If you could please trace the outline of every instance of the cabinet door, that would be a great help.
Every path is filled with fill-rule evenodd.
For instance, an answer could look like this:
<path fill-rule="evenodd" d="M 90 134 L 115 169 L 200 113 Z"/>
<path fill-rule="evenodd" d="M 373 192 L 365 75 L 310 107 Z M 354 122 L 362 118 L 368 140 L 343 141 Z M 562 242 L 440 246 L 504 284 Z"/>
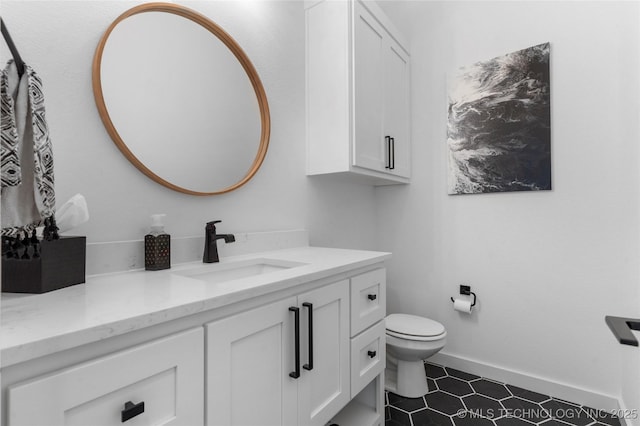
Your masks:
<path fill-rule="evenodd" d="M 354 56 L 353 60 L 354 104 L 354 122 L 353 165 L 360 167 L 384 172 L 387 161 L 387 156 L 383 132 L 384 72 L 384 30 L 378 22 L 359 1 L 354 1 L 354 33 L 353 48 Z"/>
<path fill-rule="evenodd" d="M 206 328 L 207 338 L 206 348 L 207 370 L 207 394 L 206 417 L 208 425 L 228 426 L 237 425 L 259 425 L 263 426 L 282 425 L 295 425 L 297 413 L 297 380 L 290 377 L 289 373 L 294 370 L 294 313 L 289 311 L 289 307 L 296 306 L 296 298 L 292 297 L 287 299 L 207 324 Z"/>
<path fill-rule="evenodd" d="M 389 36 L 385 41 L 384 52 L 385 85 L 384 90 L 384 135 L 392 138 L 391 159 L 392 168 L 387 170 L 387 172 L 398 176 L 410 178 L 410 126 L 409 59 L 403 49 Z"/>
<path fill-rule="evenodd" d="M 66 369 L 38 379 L 10 387 L 8 391 L 8 426 L 39 425 L 114 426 L 124 423 L 134 426 L 203 425 L 204 378 L 204 342 L 203 329 L 199 328 L 161 339 Z"/>
<path fill-rule="evenodd" d="M 312 426 L 325 424 L 345 406 L 350 399 L 350 374 L 349 303 L 349 281 L 344 280 L 298 296 L 298 305 L 301 309 L 302 322 L 302 363 L 304 364 L 301 377 L 298 384 L 299 402 L 299 411 L 298 424 Z M 310 315 L 312 319 L 312 329 L 308 328 Z M 310 340 L 312 349 L 310 354 Z"/>

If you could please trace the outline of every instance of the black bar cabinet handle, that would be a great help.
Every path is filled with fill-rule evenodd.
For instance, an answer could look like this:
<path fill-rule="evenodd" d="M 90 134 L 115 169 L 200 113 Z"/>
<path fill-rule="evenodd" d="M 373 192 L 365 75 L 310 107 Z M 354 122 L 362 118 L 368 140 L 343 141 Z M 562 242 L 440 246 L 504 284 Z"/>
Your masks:
<path fill-rule="evenodd" d="M 377 295 L 375 294 L 368 294 L 367 298 L 371 301 L 373 301 L 377 299 Z"/>
<path fill-rule="evenodd" d="M 132 418 L 144 413 L 145 409 L 145 405 L 144 401 L 137 404 L 135 404 L 131 401 L 125 402 L 124 408 L 121 412 L 121 422 L 123 423 L 127 421 Z"/>
<path fill-rule="evenodd" d="M 376 356 L 377 352 L 375 351 L 368 351 L 367 353 L 370 358 L 374 358 Z"/>
<path fill-rule="evenodd" d="M 303 365 L 304 369 L 309 371 L 313 370 L 313 304 L 306 302 L 302 304 L 303 307 L 308 308 L 308 364 Z"/>
<path fill-rule="evenodd" d="M 300 315 L 298 307 L 289 307 L 289 311 L 295 312 L 294 313 L 295 341 L 295 371 L 290 373 L 289 372 L 289 376 L 295 379 L 300 378 Z"/>
<path fill-rule="evenodd" d="M 389 169 L 393 170 L 394 168 L 395 170 L 395 138 L 391 137 L 390 138 L 390 143 L 391 141 L 390 150 L 390 161 L 389 159 L 390 165 Z"/>
<path fill-rule="evenodd" d="M 391 139 L 393 139 L 389 136 L 385 136 L 386 148 L 386 153 L 387 155 L 385 168 L 390 170 L 391 166 Z"/>

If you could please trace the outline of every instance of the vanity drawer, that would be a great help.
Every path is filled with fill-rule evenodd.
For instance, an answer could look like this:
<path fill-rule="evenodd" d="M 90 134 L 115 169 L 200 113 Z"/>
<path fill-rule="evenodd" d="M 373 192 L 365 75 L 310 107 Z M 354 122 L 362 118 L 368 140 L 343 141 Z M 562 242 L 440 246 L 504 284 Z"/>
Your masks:
<path fill-rule="evenodd" d="M 12 386 L 8 390 L 8 426 L 37 425 L 55 425 L 100 426 L 125 424 L 134 426 L 173 425 L 202 425 L 204 409 L 204 336 L 202 328 L 197 328 L 125 350 L 62 370 L 51 374 Z M 124 410 L 127 402 L 134 404 L 129 410 Z M 132 417 L 123 422 L 127 416 Z"/>
<path fill-rule="evenodd" d="M 354 397 L 379 374 L 383 371 L 386 365 L 386 352 L 385 325 L 384 321 L 380 321 L 372 327 L 351 339 L 351 397 Z"/>
<path fill-rule="evenodd" d="M 351 320 L 351 336 L 354 336 L 385 317 L 386 309 L 386 269 L 380 268 L 351 278 L 351 292 L 350 296 Z"/>

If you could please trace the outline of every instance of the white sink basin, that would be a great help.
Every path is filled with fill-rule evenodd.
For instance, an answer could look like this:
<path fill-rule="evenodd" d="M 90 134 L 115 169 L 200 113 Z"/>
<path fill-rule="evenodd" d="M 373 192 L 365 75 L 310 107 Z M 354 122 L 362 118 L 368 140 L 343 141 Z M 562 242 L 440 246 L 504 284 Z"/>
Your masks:
<path fill-rule="evenodd" d="M 272 259 L 259 258 L 225 264 L 226 263 L 209 264 L 186 270 L 174 272 L 175 274 L 201 280 L 210 283 L 220 283 L 248 277 L 266 274 L 296 267 L 306 265 L 306 263 Z"/>

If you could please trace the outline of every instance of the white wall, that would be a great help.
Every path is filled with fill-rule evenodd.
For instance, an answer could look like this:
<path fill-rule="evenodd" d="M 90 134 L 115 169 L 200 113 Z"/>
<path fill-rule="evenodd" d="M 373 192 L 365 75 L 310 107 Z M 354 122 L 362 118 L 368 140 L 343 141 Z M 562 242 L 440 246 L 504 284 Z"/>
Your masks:
<path fill-rule="evenodd" d="M 91 63 L 98 41 L 111 22 L 121 13 L 141 2 L 135 1 L 8 1 L 2 0 L 2 15 L 24 60 L 38 72 L 44 83 L 46 110 L 54 148 L 56 186 L 58 206 L 76 193 L 82 193 L 87 199 L 91 217 L 89 222 L 73 231 L 74 235 L 86 235 L 89 243 L 142 239 L 148 229 L 150 213 L 167 213 L 166 229 L 174 237 L 203 236 L 205 222 L 214 219 L 224 220 L 218 229 L 222 232 L 246 232 L 309 228 L 311 244 L 356 248 L 373 248 L 374 193 L 372 188 L 309 179 L 305 176 L 304 87 L 304 18 L 302 2 L 278 1 L 191 1 L 177 2 L 205 14 L 233 36 L 254 64 L 264 85 L 270 104 L 272 127 L 270 146 L 263 166 L 247 185 L 232 193 L 211 197 L 193 197 L 174 192 L 155 183 L 136 170 L 116 148 L 105 131 L 96 109 L 91 86 Z M 10 56 L 4 44 L 1 49 L 3 63 Z M 189 68 L 184 66 L 184 78 L 189 79 Z"/>
<path fill-rule="evenodd" d="M 380 188 L 376 190 L 380 236 L 378 248 L 394 252 L 388 272 L 389 311 L 422 314 L 442 322 L 449 332 L 445 353 L 598 393 L 619 397 L 624 382 L 628 408 L 640 408 L 637 392 L 639 355 L 634 370 L 621 371 L 623 351 L 605 324 L 604 315 L 639 316 L 639 165 L 639 33 L 638 2 L 394 2 L 381 2 L 383 8 L 411 40 L 412 68 L 413 184 L 404 188 Z M 459 67 L 548 41 L 551 45 L 552 157 L 553 190 L 544 192 L 448 196 L 446 182 L 446 73 Z M 470 284 L 479 297 L 479 305 L 471 316 L 454 312 L 449 297 L 457 294 L 460 283 Z M 624 365 L 631 367 L 630 356 Z"/>

